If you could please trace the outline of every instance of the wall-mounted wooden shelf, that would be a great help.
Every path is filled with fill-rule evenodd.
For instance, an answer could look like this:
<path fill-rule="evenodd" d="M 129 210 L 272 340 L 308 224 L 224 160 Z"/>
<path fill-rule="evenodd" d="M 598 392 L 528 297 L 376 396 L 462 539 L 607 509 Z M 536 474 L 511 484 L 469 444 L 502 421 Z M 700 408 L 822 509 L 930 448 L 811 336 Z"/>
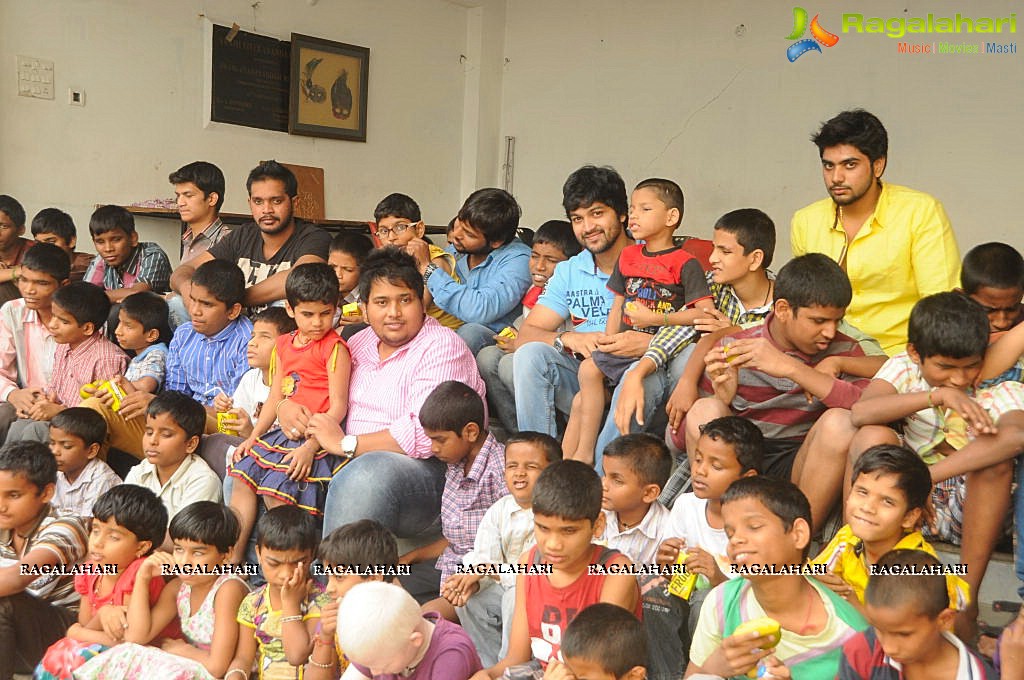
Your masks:
<path fill-rule="evenodd" d="M 337 220 L 305 220 L 319 226 L 329 232 L 335 233 L 346 230 L 353 230 L 365 233 L 371 233 L 367 221 Z M 169 219 L 180 221 L 178 211 L 169 209 L 131 206 L 124 206 L 126 210 L 134 215 L 163 219 Z M 228 224 L 236 225 L 254 221 L 251 214 L 221 212 L 220 217 L 222 221 Z M 446 226 L 426 225 L 427 234 L 446 234 Z"/>

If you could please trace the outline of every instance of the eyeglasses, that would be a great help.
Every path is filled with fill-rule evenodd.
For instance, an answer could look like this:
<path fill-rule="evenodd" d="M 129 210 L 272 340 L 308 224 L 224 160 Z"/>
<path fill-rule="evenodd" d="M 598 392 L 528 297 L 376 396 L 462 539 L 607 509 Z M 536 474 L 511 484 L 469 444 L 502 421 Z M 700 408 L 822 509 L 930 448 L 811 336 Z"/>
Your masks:
<path fill-rule="evenodd" d="M 405 223 L 396 225 L 390 229 L 377 226 L 376 233 L 378 237 L 385 238 L 392 234 L 399 235 L 405 232 L 416 225 L 418 223 Z"/>

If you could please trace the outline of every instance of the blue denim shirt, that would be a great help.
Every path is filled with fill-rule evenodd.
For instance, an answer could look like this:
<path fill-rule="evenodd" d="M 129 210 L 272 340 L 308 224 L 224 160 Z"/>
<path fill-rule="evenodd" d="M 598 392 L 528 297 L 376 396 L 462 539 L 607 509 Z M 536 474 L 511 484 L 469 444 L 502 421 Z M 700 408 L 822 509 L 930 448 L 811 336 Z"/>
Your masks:
<path fill-rule="evenodd" d="M 469 268 L 467 254 L 457 254 L 455 272 L 462 283 L 457 282 L 443 270 L 437 270 L 428 278 L 427 285 L 437 306 L 467 323 L 482 324 L 497 332 L 510 325 L 519 316 L 521 300 L 531 284 L 529 265 L 531 249 L 517 239 L 491 252 L 477 267 Z"/>

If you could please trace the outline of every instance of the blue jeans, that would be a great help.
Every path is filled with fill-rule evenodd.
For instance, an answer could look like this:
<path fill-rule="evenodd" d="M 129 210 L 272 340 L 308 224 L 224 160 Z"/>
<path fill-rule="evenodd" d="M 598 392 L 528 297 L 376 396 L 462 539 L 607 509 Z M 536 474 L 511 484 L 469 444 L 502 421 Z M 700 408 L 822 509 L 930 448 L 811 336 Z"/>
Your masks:
<path fill-rule="evenodd" d="M 478 369 L 485 383 L 492 418 L 497 420 L 506 431 L 513 434 L 517 429 L 517 419 L 513 379 L 514 355 L 506 352 L 495 345 L 483 348 L 476 356 Z"/>
<path fill-rule="evenodd" d="M 190 315 L 187 309 L 184 299 L 179 294 L 175 294 L 166 299 L 169 310 L 169 325 L 172 332 L 179 326 L 184 323 L 190 321 Z"/>
<path fill-rule="evenodd" d="M 471 352 L 475 356 L 485 347 L 495 344 L 494 336 L 496 332 L 481 324 L 471 323 L 466 323 L 456 329 L 456 333 L 465 341 Z"/>
<path fill-rule="evenodd" d="M 663 408 L 675 386 L 678 382 L 693 351 L 694 345 L 690 344 L 684 349 L 664 367 L 647 376 L 643 381 L 644 393 L 644 406 L 643 415 L 645 423 L 650 426 L 657 410 Z M 613 392 L 608 416 L 598 438 L 595 453 L 595 469 L 603 475 L 602 463 L 603 451 L 608 444 L 621 435 L 613 419 L 620 395 L 622 382 L 621 380 Z M 644 431 L 634 418 L 630 425 L 630 433 Z M 636 367 L 635 363 L 626 371 L 627 375 Z M 662 437 L 664 432 L 652 432 L 655 436 Z"/>
<path fill-rule="evenodd" d="M 1014 493 L 1014 516 L 1015 538 L 1014 542 L 1016 575 L 1022 584 L 1018 586 L 1018 595 L 1024 600 L 1024 456 L 1018 456 L 1016 470 L 1016 479 L 1017 487 Z"/>
<path fill-rule="evenodd" d="M 435 458 L 415 459 L 398 453 L 383 451 L 372 451 L 360 455 L 340 470 L 330 482 L 326 499 L 323 531 L 325 536 L 336 528 L 361 519 L 372 519 L 382 524 L 399 538 L 413 538 L 431 531 L 440 531 L 440 507 L 444 481 L 445 465 Z"/>
<path fill-rule="evenodd" d="M 552 345 L 541 342 L 530 342 L 518 348 L 514 355 L 514 392 L 517 396 L 516 403 L 517 422 L 519 431 L 537 431 L 557 437 L 556 410 L 569 414 L 573 398 L 579 390 L 578 373 L 580 362 L 567 354 L 557 351 Z"/>

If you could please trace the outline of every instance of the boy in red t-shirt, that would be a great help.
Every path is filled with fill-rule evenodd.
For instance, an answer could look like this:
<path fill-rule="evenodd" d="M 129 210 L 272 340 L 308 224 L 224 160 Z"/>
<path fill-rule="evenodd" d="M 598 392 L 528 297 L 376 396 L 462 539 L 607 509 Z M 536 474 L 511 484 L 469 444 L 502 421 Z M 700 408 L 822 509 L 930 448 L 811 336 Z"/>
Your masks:
<path fill-rule="evenodd" d="M 499 677 L 508 669 L 510 677 L 539 677 L 550 660 L 560 659 L 560 644 L 566 628 L 576 614 L 591 604 L 605 602 L 618 605 L 640 616 L 640 601 L 636 578 L 629 573 L 613 574 L 593 573 L 593 567 L 630 566 L 630 561 L 617 552 L 593 543 L 593 539 L 602 533 L 605 521 L 601 509 L 603 491 L 600 479 L 591 467 L 577 461 L 558 461 L 548 466 L 536 481 L 532 499 L 537 545 L 521 557 L 520 563 L 535 566 L 540 571 L 549 568 L 548 574 L 517 575 L 516 600 L 508 653 L 499 663 L 474 675 L 471 680 L 486 680 Z"/>
<path fill-rule="evenodd" d="M 615 295 L 608 318 L 606 332 L 612 334 L 632 330 L 653 334 L 664 325 L 691 325 L 715 308 L 703 269 L 698 259 L 674 243 L 673 236 L 682 219 L 684 199 L 682 189 L 672 180 L 653 178 L 640 182 L 631 194 L 629 214 L 629 230 L 634 238 L 645 243 L 627 246 L 621 253 L 607 285 Z M 580 390 L 575 398 L 563 442 L 563 453 L 566 458 L 601 464 L 595 457 L 596 442 L 603 420 L 606 378 L 616 385 L 636 359 L 598 350 L 581 363 L 579 371 Z"/>

